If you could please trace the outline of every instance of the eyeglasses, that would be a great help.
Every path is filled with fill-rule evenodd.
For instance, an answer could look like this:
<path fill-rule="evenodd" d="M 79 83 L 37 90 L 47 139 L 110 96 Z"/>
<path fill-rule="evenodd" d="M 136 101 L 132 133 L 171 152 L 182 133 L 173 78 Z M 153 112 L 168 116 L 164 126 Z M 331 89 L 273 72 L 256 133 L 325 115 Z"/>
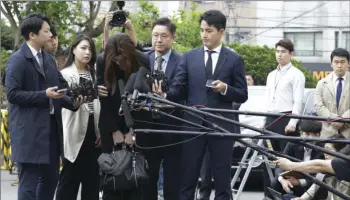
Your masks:
<path fill-rule="evenodd" d="M 161 34 L 156 34 L 152 35 L 152 38 L 155 40 L 157 40 L 160 36 L 161 40 L 168 40 L 170 38 L 169 35 Z"/>

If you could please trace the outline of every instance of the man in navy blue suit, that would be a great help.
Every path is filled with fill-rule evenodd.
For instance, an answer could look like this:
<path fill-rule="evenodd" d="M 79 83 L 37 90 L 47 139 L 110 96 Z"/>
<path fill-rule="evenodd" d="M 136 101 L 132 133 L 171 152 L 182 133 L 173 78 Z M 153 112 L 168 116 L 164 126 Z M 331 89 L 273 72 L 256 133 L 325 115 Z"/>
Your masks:
<path fill-rule="evenodd" d="M 178 200 L 180 182 L 180 178 L 179 174 L 181 158 L 181 145 L 174 145 L 164 148 L 159 148 L 147 150 L 144 151 L 149 167 L 149 185 L 145 192 L 145 196 L 150 200 L 157 200 L 158 196 L 157 185 L 161 163 L 163 164 L 164 185 L 163 189 L 164 193 L 164 199 L 171 200 Z M 169 18 L 159 18 L 152 23 L 152 50 L 147 53 L 149 56 L 151 71 L 159 70 L 164 72 L 167 80 L 167 88 L 169 88 L 174 79 L 181 60 L 182 56 L 171 48 L 175 40 L 176 26 Z M 180 136 L 171 134 L 138 134 L 137 138 L 139 146 L 163 146 L 179 142 L 181 140 Z M 148 112 L 144 112 L 145 116 L 141 117 L 154 123 L 151 127 L 147 124 L 148 128 L 159 129 L 170 129 L 167 126 L 158 124 L 170 124 L 174 125 L 174 120 L 170 118 L 162 116 L 153 116 Z M 139 111 L 135 117 L 140 117 L 140 113 Z M 170 127 L 173 131 L 175 127 Z M 178 117 L 179 113 L 175 112 Z"/>
<path fill-rule="evenodd" d="M 21 35 L 24 37 L 25 41 L 15 53 L 10 57 L 6 67 L 6 74 L 5 81 L 7 98 L 9 102 L 9 117 L 11 137 L 12 157 L 14 161 L 18 163 L 19 173 L 19 177 L 18 200 L 52 200 L 54 195 L 58 179 L 59 171 L 59 159 L 62 139 L 61 108 L 63 106 L 74 111 L 82 102 L 74 105 L 70 98 L 63 92 L 57 92 L 58 86 L 60 85 L 59 76 L 55 60 L 46 52 L 42 50 L 46 42 L 50 40 L 51 34 L 50 30 L 49 19 L 39 14 L 29 14 L 22 22 L 20 26 Z"/>
<path fill-rule="evenodd" d="M 200 18 L 200 26 L 201 38 L 204 46 L 187 52 L 183 55 L 182 60 L 170 89 L 164 94 L 156 82 L 153 86 L 152 91 L 159 94 L 172 101 L 181 99 L 185 99 L 188 106 L 204 106 L 212 108 L 232 109 L 232 102 L 243 103 L 248 99 L 247 84 L 245 76 L 244 63 L 240 55 L 222 46 L 221 39 L 224 35 L 226 24 L 226 18 L 224 14 L 216 10 L 211 10 L 204 13 Z M 227 200 L 232 199 L 232 194 L 230 186 L 231 168 L 231 161 L 233 146 L 232 139 L 202 136 L 184 144 L 183 147 L 183 161 L 182 159 L 183 170 L 180 193 L 180 200 L 193 200 L 196 186 L 206 147 L 208 147 L 211 156 L 211 165 L 213 172 L 216 200 Z M 234 133 L 234 126 L 229 123 L 206 116 L 206 121 L 214 123 Z M 184 119 L 195 123 L 204 125 L 212 128 L 210 124 L 185 112 Z M 226 113 L 221 115 L 232 120 L 235 115 Z M 209 87 L 206 86 L 209 81 Z"/>

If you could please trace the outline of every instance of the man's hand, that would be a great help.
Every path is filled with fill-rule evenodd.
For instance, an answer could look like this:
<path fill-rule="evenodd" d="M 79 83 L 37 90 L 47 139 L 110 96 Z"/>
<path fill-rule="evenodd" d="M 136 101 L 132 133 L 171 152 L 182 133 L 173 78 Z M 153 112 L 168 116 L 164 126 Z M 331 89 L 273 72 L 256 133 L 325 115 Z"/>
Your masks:
<path fill-rule="evenodd" d="M 108 96 L 108 92 L 106 87 L 102 85 L 98 85 L 98 93 L 100 97 L 107 97 Z"/>
<path fill-rule="evenodd" d="M 294 186 L 301 184 L 300 183 L 296 178 L 292 176 L 285 177 L 288 178 L 285 180 L 287 180 Z"/>
<path fill-rule="evenodd" d="M 291 193 L 291 188 L 293 188 L 293 185 L 289 180 L 282 178 L 280 181 L 281 184 L 283 189 L 286 193 Z"/>
<path fill-rule="evenodd" d="M 162 80 L 159 81 L 159 83 L 156 79 L 153 85 L 152 83 L 152 92 L 157 94 L 163 97 L 165 96 L 164 92 L 163 92 L 161 87 L 162 81 Z"/>
<path fill-rule="evenodd" d="M 95 143 L 95 147 L 98 148 L 102 147 L 101 146 L 101 141 L 100 137 L 96 137 Z"/>
<path fill-rule="evenodd" d="M 291 161 L 285 158 L 279 158 L 278 160 L 274 161 L 275 164 L 283 170 L 289 170 L 290 166 L 292 163 Z"/>
<path fill-rule="evenodd" d="M 110 12 L 108 12 L 105 17 L 105 28 L 107 26 L 108 27 L 111 20 L 113 19 L 113 15 L 114 11 Z"/>
<path fill-rule="evenodd" d="M 80 95 L 80 96 L 75 99 L 73 103 L 74 108 L 78 108 L 85 103 L 86 103 L 87 97 L 84 97 Z"/>
<path fill-rule="evenodd" d="M 54 87 L 50 87 L 46 89 L 46 95 L 48 98 L 57 99 L 63 98 L 66 94 L 66 92 L 59 93 L 55 91 L 59 88 L 56 86 Z"/>
<path fill-rule="evenodd" d="M 134 136 L 133 132 L 130 132 L 126 134 L 125 137 L 124 142 L 127 144 L 131 147 L 132 147 L 134 143 L 133 136 Z"/>
<path fill-rule="evenodd" d="M 115 131 L 117 132 L 113 132 L 112 135 L 114 143 L 114 144 L 118 144 L 124 142 L 124 135 L 119 131 Z"/>
<path fill-rule="evenodd" d="M 134 31 L 133 26 L 130 19 L 127 18 L 127 19 L 123 26 L 127 31 L 133 31 L 133 29 Z"/>
<path fill-rule="evenodd" d="M 212 82 L 213 85 L 214 83 L 215 87 L 213 87 L 213 90 L 216 92 L 224 93 L 225 92 L 227 88 L 227 84 L 226 84 L 223 82 L 219 80 L 216 80 Z"/>
<path fill-rule="evenodd" d="M 332 127 L 338 130 L 340 130 L 344 127 L 344 123 L 338 122 L 332 122 L 331 125 Z"/>
<path fill-rule="evenodd" d="M 286 134 L 291 133 L 292 133 L 296 131 L 296 127 L 295 126 L 287 125 L 285 128 L 285 133 L 288 133 Z"/>

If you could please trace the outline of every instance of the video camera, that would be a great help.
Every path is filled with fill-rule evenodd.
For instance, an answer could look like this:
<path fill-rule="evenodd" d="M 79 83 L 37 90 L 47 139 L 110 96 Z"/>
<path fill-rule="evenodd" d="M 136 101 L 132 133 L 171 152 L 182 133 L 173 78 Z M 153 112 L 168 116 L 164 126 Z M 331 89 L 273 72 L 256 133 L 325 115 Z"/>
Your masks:
<path fill-rule="evenodd" d="M 125 1 L 117 1 L 117 4 L 119 9 L 113 13 L 113 17 L 109 24 L 112 27 L 120 27 L 124 25 L 127 19 L 128 15 L 128 13 L 126 11 L 122 10 L 125 5 Z"/>
<path fill-rule="evenodd" d="M 91 102 L 98 97 L 98 92 L 96 84 L 92 83 L 94 82 L 90 80 L 82 77 L 80 77 L 79 82 L 80 83 L 74 82 L 72 80 L 72 83 L 70 87 L 71 95 L 72 98 L 75 99 L 81 96 L 88 98 L 86 100 L 87 102 Z"/>
<path fill-rule="evenodd" d="M 149 73 L 146 74 L 146 80 L 150 87 L 151 89 L 152 87 L 152 83 L 153 85 L 156 79 L 158 82 L 162 80 L 161 87 L 162 91 L 165 92 L 166 92 L 167 86 L 167 78 L 165 74 L 162 70 L 154 70 L 153 72 Z"/>

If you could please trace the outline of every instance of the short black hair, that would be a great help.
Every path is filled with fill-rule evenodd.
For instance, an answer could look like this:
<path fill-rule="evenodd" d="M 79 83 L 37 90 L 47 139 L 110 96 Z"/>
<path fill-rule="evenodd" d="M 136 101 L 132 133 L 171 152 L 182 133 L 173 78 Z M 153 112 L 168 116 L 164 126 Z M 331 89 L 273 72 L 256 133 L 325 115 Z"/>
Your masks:
<path fill-rule="evenodd" d="M 52 37 L 57 37 L 58 35 L 56 29 L 57 28 L 53 25 L 50 25 L 50 32 L 52 33 Z"/>
<path fill-rule="evenodd" d="M 174 36 L 176 32 L 176 26 L 170 19 L 166 17 L 162 17 L 162 18 L 157 19 L 153 22 L 152 27 L 152 31 L 156 25 L 166 26 L 170 33 Z"/>
<path fill-rule="evenodd" d="M 338 152 L 344 148 L 347 144 L 345 143 L 341 143 L 337 142 L 339 143 L 329 143 L 335 148 L 336 152 Z M 333 135 L 327 138 L 330 139 L 345 139 L 345 137 L 341 134 L 337 134 Z"/>
<path fill-rule="evenodd" d="M 27 42 L 29 39 L 29 35 L 31 32 L 35 34 L 39 34 L 40 29 L 41 31 L 42 26 L 45 21 L 49 24 L 50 24 L 49 18 L 46 17 L 46 16 L 39 14 L 28 14 L 23 20 L 20 25 L 20 32 L 21 34 Z"/>
<path fill-rule="evenodd" d="M 290 39 L 283 39 L 279 41 L 275 44 L 275 48 L 277 48 L 279 46 L 286 48 L 289 52 L 294 52 L 294 45 Z"/>
<path fill-rule="evenodd" d="M 349 53 L 346 49 L 340 48 L 335 48 L 337 49 L 333 50 L 330 57 L 331 57 L 331 62 L 332 62 L 334 57 L 336 56 L 341 57 L 345 57 L 349 63 L 350 59 L 350 57 Z"/>
<path fill-rule="evenodd" d="M 307 120 L 302 120 L 299 125 L 299 127 L 300 131 L 308 133 L 312 133 L 319 134 L 321 132 L 322 128 L 322 123 L 317 121 Z"/>
<path fill-rule="evenodd" d="M 245 76 L 249 76 L 253 77 L 251 73 L 249 72 L 245 72 Z"/>
<path fill-rule="evenodd" d="M 206 21 L 209 26 L 213 26 L 212 25 L 218 30 L 222 29 L 226 29 L 226 17 L 221 11 L 217 10 L 210 10 L 208 11 L 207 11 L 203 14 L 200 17 L 199 23 L 201 23 L 203 20 Z"/>

